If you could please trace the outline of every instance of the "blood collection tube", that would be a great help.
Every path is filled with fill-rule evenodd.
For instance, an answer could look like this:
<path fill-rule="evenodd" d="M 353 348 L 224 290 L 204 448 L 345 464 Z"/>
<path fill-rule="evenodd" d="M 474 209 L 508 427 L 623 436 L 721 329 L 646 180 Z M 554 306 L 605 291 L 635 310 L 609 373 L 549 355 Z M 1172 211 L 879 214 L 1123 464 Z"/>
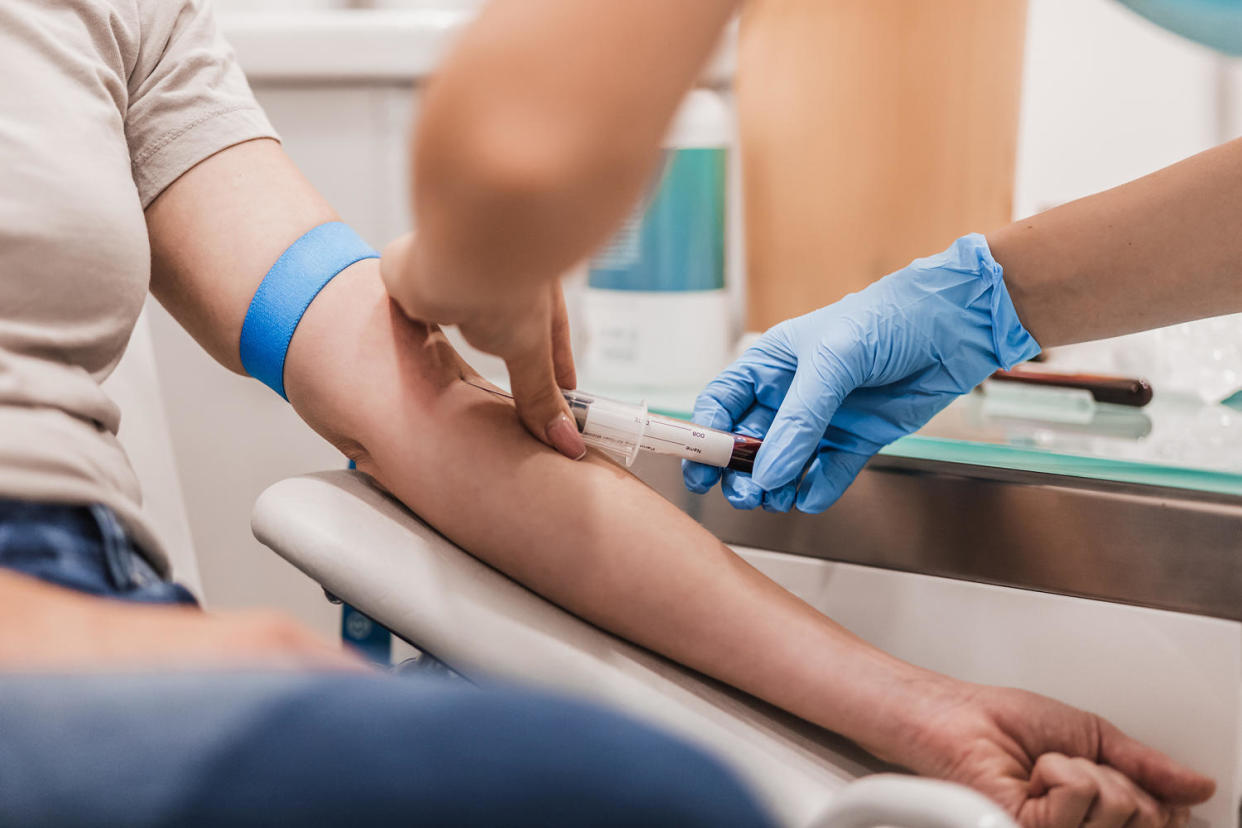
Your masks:
<path fill-rule="evenodd" d="M 585 442 L 618 458 L 628 466 L 633 463 L 639 451 L 674 456 L 706 464 L 749 473 L 762 441 L 758 438 L 717 430 L 686 421 L 649 412 L 645 403 L 634 404 L 622 402 L 579 391 L 564 391 L 565 396 Z"/>
<path fill-rule="evenodd" d="M 602 451 L 629 467 L 641 451 L 676 457 L 732 470 L 750 473 L 762 442 L 760 438 L 717 430 L 679 419 L 651 413 L 645 403 L 627 403 L 576 390 L 562 391 L 585 443 Z M 512 399 L 511 395 L 475 381 L 464 379 L 468 383 L 489 393 Z"/>

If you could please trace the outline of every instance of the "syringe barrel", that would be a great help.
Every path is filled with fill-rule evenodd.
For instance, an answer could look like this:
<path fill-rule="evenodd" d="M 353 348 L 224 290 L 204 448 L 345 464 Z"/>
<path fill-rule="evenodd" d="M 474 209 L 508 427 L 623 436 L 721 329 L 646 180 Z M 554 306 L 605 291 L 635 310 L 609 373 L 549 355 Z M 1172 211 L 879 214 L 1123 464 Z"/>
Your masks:
<path fill-rule="evenodd" d="M 619 460 L 629 467 L 638 455 L 647 426 L 648 413 L 646 403 L 633 404 L 622 402 L 579 391 L 563 391 L 564 396 L 576 421 L 577 427 L 587 445 L 597 448 Z"/>
<path fill-rule="evenodd" d="M 756 452 L 761 443 L 759 439 L 708 428 L 691 422 L 649 413 L 645 403 L 631 404 L 579 391 L 564 391 L 564 396 L 575 418 L 578 429 L 587 445 L 598 448 L 629 466 L 634 462 L 640 450 L 681 458 L 738 471 L 751 472 Z"/>
<path fill-rule="evenodd" d="M 646 433 L 642 448 L 655 453 L 671 455 L 696 462 L 748 473 L 752 472 L 754 459 L 763 441 L 758 438 L 713 429 L 691 422 L 654 414 L 649 414 Z"/>

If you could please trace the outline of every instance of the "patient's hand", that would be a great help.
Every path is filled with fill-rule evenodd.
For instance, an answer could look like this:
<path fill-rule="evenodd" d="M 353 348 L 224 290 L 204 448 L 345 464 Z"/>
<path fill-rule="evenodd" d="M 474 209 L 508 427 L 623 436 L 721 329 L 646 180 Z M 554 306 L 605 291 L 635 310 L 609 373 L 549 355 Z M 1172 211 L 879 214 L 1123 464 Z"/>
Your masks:
<path fill-rule="evenodd" d="M 1059 828 L 1063 826 L 1124 826 L 1128 828 L 1154 828 L 1186 825 L 1189 806 L 1207 800 L 1214 791 L 1214 782 L 1181 766 L 1163 754 L 1133 740 L 1101 718 L 1035 694 L 1008 688 L 970 686 L 965 695 L 954 701 L 929 705 L 921 735 L 908 744 L 909 755 L 897 759 L 918 772 L 968 785 L 1000 803 L 1026 828 Z"/>
<path fill-rule="evenodd" d="M 347 671 L 366 671 L 365 663 L 287 617 L 272 611 L 205 613 L 195 608 L 131 603 L 87 595 L 0 570 L 0 672 L 159 669 L 229 669 Z"/>

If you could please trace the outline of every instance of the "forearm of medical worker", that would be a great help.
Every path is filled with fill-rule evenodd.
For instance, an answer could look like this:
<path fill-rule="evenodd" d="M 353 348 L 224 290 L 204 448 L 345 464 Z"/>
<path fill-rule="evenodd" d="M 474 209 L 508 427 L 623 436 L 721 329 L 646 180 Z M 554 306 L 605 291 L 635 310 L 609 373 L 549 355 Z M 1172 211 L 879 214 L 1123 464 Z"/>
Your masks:
<path fill-rule="evenodd" d="M 411 318 L 457 326 L 472 346 L 505 359 L 519 414 L 530 432 L 572 458 L 586 451 L 557 387 L 573 387 L 574 375 L 557 279 L 601 243 L 640 197 L 660 159 L 663 134 L 739 0 L 629 0 L 619 3 L 572 0 L 492 0 L 464 34 L 421 99 L 419 125 L 412 144 L 413 200 L 419 235 L 398 240 L 384 251 L 384 277 L 391 293 Z M 620 65 L 642 67 L 641 71 L 615 71 Z"/>
<path fill-rule="evenodd" d="M 1008 289 L 1022 322 L 1043 348 L 1098 339 L 1210 316 L 1242 311 L 1242 235 L 1236 231 L 1242 216 L 1242 142 L 1239 138 L 1134 181 L 1052 209 L 987 235 L 992 253 L 1003 268 Z"/>

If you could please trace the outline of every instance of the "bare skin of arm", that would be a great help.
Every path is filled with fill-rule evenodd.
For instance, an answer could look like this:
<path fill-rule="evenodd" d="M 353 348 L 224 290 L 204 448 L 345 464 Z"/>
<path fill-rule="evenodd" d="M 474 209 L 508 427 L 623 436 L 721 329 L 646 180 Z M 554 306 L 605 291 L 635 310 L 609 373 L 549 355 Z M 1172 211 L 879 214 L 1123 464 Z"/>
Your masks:
<path fill-rule="evenodd" d="M 1050 210 L 988 234 L 989 245 L 1004 270 L 1006 284 L 1023 323 L 1043 348 L 1103 338 L 1200 318 L 1242 311 L 1242 238 L 1236 230 L 1242 213 L 1242 140 L 1235 140 L 1123 185 Z"/>
<path fill-rule="evenodd" d="M 990 794 L 1031 826 L 1078 825 L 1092 806 L 1135 817 L 1134 826 L 1177 825 L 1188 804 L 1210 795 L 1212 783 L 1125 737 L 1101 719 L 1029 693 L 967 684 L 906 664 L 873 648 L 764 577 L 691 520 L 623 470 L 596 456 L 575 464 L 528 437 L 511 405 L 463 381 L 471 373 L 436 328 L 409 320 L 389 299 L 373 259 L 353 265 L 329 284 L 307 311 L 289 349 L 285 380 L 291 402 L 306 421 L 445 535 L 501 571 L 591 622 L 843 734 L 880 756 L 923 773 L 964 782 Z M 218 154 L 187 173 L 148 209 L 156 294 L 218 360 L 237 371 L 239 332 L 251 295 L 272 261 L 311 225 L 336 218 L 272 142 L 258 140 Z"/>
<path fill-rule="evenodd" d="M 322 639 L 287 616 L 267 610 L 206 613 L 196 608 L 134 603 L 91 596 L 0 569 L 0 668 L 5 672 L 35 671 L 50 672 L 111 671 L 141 669 L 228 669 L 369 671 L 365 662 Z"/>

